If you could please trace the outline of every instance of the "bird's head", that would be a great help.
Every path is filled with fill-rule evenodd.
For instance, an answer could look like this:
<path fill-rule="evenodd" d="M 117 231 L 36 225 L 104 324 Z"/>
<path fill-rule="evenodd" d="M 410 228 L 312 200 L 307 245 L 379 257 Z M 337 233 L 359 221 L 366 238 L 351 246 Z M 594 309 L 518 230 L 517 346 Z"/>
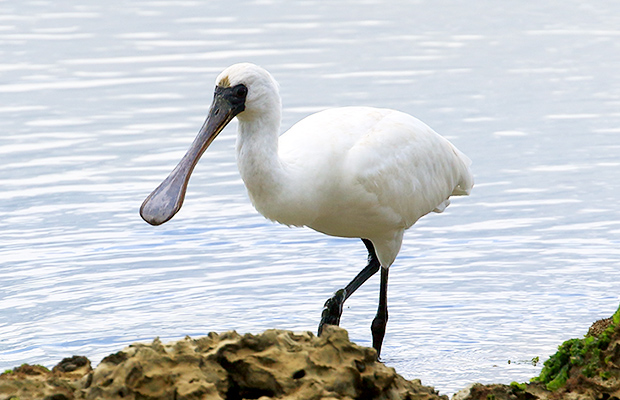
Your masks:
<path fill-rule="evenodd" d="M 249 120 L 263 114 L 272 112 L 281 108 L 278 85 L 274 78 L 264 69 L 254 64 L 248 63 L 238 63 L 227 68 L 216 78 L 216 86 L 214 98 L 214 105 L 219 96 L 231 102 L 239 101 L 244 93 L 242 110 L 235 114 L 240 121 Z"/>
<path fill-rule="evenodd" d="M 278 85 L 271 75 L 261 67 L 248 63 L 243 63 L 230 66 L 217 77 L 213 100 L 206 119 L 196 138 L 190 148 L 174 170 L 170 174 L 144 201 L 140 210 L 140 214 L 145 221 L 153 225 L 159 225 L 169 220 L 178 212 L 182 205 L 190 176 L 200 157 L 216 137 L 232 119 L 236 117 L 242 122 L 250 121 L 268 113 L 280 112 L 280 97 L 278 93 Z"/>

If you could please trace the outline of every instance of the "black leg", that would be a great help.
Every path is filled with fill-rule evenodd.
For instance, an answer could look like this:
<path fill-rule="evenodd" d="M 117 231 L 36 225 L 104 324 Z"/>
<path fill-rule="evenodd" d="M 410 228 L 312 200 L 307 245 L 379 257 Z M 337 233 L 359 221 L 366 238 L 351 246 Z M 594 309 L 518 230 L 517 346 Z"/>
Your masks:
<path fill-rule="evenodd" d="M 324 325 L 339 325 L 344 303 L 360 286 L 379 270 L 380 264 L 376 255 L 374 247 L 371 241 L 367 239 L 362 239 L 368 250 L 368 264 L 346 287 L 335 292 L 333 296 L 326 301 L 323 309 L 320 323 L 318 329 L 318 335 L 321 335 Z"/>
<path fill-rule="evenodd" d="M 387 302 L 387 295 L 388 269 L 384 268 L 381 268 L 381 274 L 380 293 L 378 311 L 372 323 L 371 328 L 373 339 L 373 346 L 377 352 L 377 357 L 379 358 L 381 351 L 382 344 L 386 329 L 388 319 Z"/>

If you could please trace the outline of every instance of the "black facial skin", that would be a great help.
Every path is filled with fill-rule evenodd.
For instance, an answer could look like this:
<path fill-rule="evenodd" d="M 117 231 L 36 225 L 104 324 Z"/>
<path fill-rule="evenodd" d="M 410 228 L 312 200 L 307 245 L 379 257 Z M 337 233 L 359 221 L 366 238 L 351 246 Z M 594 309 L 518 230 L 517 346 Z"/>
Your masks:
<path fill-rule="evenodd" d="M 214 99 L 219 98 L 228 102 L 234 116 L 245 110 L 245 102 L 247 95 L 248 91 L 246 86 L 242 84 L 239 84 L 233 87 L 224 87 L 216 86 L 214 94 Z M 219 114 L 219 108 L 213 111 Z"/>

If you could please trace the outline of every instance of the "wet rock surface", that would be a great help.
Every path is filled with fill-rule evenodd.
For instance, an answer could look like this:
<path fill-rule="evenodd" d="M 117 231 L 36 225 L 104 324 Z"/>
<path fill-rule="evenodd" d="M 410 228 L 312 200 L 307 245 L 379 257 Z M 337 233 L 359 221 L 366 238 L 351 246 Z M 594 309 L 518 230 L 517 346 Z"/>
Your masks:
<path fill-rule="evenodd" d="M 42 399 L 46 400 L 107 399 L 155 400 L 206 399 L 238 400 L 245 399 L 310 399 L 435 399 L 448 400 L 448 396 L 441 396 L 431 387 L 423 386 L 419 380 L 408 381 L 396 373 L 394 369 L 376 361 L 376 350 L 351 343 L 345 330 L 328 325 L 320 339 L 309 332 L 297 333 L 272 329 L 258 335 L 240 335 L 233 331 L 220 334 L 213 333 L 198 339 L 189 338 L 165 344 L 158 339 L 149 344 L 135 344 L 104 358 L 94 371 L 88 358 L 80 356 L 65 358 L 51 370 L 38 365 L 23 365 L 0 375 L 0 399 Z M 481 385 L 473 384 L 455 394 L 451 400 L 595 400 L 620 400 L 620 307 L 612 317 L 595 322 L 583 338 L 569 340 L 560 345 L 557 352 L 546 361 L 540 375 L 525 383 Z"/>
<path fill-rule="evenodd" d="M 300 333 L 277 330 L 269 330 L 259 335 L 240 335 L 235 332 L 213 334 L 197 339 L 188 338 L 164 345 L 157 339 L 150 344 L 135 344 L 107 357 L 93 370 L 85 357 L 76 356 L 65 359 L 50 371 L 43 367 L 24 365 L 0 376 L 0 399 L 137 399 L 328 399 L 438 399 L 447 400 L 447 396 L 439 396 L 433 388 L 422 386 L 419 380 L 407 381 L 390 368 L 377 361 L 374 349 L 362 347 L 350 342 L 346 331 L 329 325 L 320 339 L 308 332 Z"/>

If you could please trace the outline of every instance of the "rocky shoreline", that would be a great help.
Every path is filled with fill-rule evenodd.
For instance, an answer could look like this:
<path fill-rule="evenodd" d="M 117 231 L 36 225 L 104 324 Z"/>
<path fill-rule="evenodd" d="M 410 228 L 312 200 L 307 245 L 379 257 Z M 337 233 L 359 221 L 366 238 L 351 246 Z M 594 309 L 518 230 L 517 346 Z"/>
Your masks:
<path fill-rule="evenodd" d="M 269 330 L 257 335 L 228 332 L 220 334 L 213 333 L 198 339 L 189 338 L 165 344 L 158 339 L 149 344 L 135 344 L 104 358 L 94 370 L 86 357 L 74 356 L 63 360 L 51 370 L 41 366 L 25 364 L 0 375 L 0 400 L 145 399 L 155 400 L 206 399 L 240 400 L 245 399 L 375 399 L 448 400 L 447 396 L 439 394 L 434 388 L 422 385 L 419 380 L 406 380 L 393 369 L 377 361 L 375 349 L 359 346 L 349 341 L 347 331 L 330 325 L 320 338 L 309 332 L 297 333 L 280 330 Z M 596 322 L 584 338 L 567 340 L 545 364 L 540 376 L 527 383 L 497 384 L 487 385 L 473 384 L 455 394 L 452 400 L 525 399 L 620 399 L 620 309 L 612 317 Z"/>

